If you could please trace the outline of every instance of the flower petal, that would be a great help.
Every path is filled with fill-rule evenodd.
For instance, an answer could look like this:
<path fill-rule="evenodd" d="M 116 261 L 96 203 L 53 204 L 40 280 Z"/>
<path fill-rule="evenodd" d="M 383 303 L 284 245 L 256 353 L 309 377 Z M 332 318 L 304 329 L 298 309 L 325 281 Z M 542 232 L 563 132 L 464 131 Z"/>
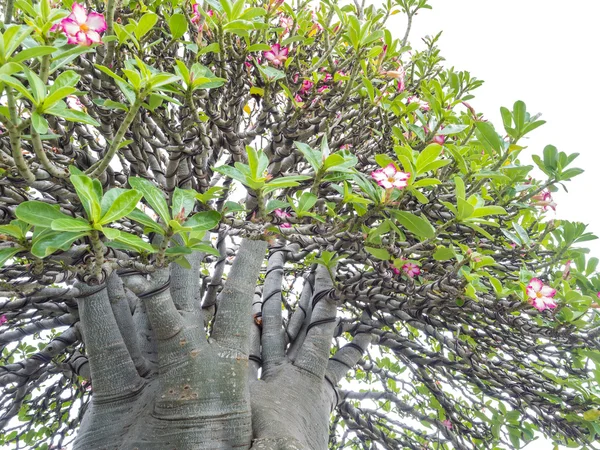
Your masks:
<path fill-rule="evenodd" d="M 87 17 L 88 16 L 86 10 L 82 5 L 77 3 L 73 3 L 72 8 L 72 12 L 74 16 L 75 21 L 79 23 L 79 24 L 83 24 L 86 23 Z"/>
<path fill-rule="evenodd" d="M 99 33 L 95 31 L 91 30 L 90 30 L 86 33 L 88 40 L 92 43 L 97 43 L 101 42 L 101 38 Z"/>
<path fill-rule="evenodd" d="M 61 21 L 61 25 L 63 30 L 67 35 L 74 36 L 80 31 L 80 27 L 78 23 L 74 20 L 69 18 L 66 18 Z"/>
<path fill-rule="evenodd" d="M 543 300 L 542 298 L 536 298 L 531 300 L 534 307 L 540 311 L 540 312 L 546 309 L 546 304 Z"/>
<path fill-rule="evenodd" d="M 381 169 L 384 174 L 388 177 L 393 177 L 397 172 L 397 170 L 393 163 L 389 163 L 385 168 Z"/>
<path fill-rule="evenodd" d="M 77 41 L 78 44 L 82 45 L 87 46 L 91 45 L 91 41 L 89 40 L 87 35 L 83 32 L 78 32 L 75 37 Z"/>
<path fill-rule="evenodd" d="M 103 15 L 95 12 L 90 12 L 87 19 L 86 24 L 90 30 L 100 33 L 104 32 L 107 28 L 107 24 L 105 19 Z"/>
<path fill-rule="evenodd" d="M 540 279 L 536 278 L 532 278 L 529 283 L 528 288 L 529 289 L 530 288 L 535 292 L 537 293 L 538 292 L 543 288 L 543 283 Z"/>
<path fill-rule="evenodd" d="M 547 285 L 543 286 L 541 290 L 540 289 L 541 294 L 545 297 L 554 297 L 556 294 L 556 290 L 549 286 L 545 286 Z"/>

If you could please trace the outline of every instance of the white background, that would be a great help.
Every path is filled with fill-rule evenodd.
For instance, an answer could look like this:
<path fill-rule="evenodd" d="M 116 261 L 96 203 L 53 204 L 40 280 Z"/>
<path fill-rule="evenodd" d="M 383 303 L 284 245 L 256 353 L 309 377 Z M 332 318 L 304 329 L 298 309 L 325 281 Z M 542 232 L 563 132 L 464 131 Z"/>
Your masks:
<path fill-rule="evenodd" d="M 600 44 L 600 2 L 596 0 L 582 0 L 570 2 L 559 0 L 430 0 L 433 10 L 423 10 L 415 18 L 409 41 L 418 49 L 421 37 L 443 31 L 439 44 L 446 66 L 468 71 L 474 76 L 485 81 L 484 85 L 473 92 L 476 98 L 468 102 L 494 124 L 501 134 L 503 129 L 499 111 L 500 106 L 511 107 L 515 100 L 523 100 L 532 114 L 540 112 L 547 123 L 533 132 L 519 144 L 528 146 L 521 159 L 523 163 L 531 163 L 530 154 L 541 154 L 544 146 L 550 144 L 567 153 L 581 153 L 572 165 L 587 170 L 567 184 L 568 194 L 561 190 L 552 196 L 558 204 L 556 218 L 588 223 L 588 230 L 600 237 L 600 213 L 598 209 L 598 190 L 600 183 L 600 130 L 598 110 L 600 103 L 598 48 Z M 549 450 L 554 447 L 549 440 L 540 439 L 525 447 L 531 450 Z M 600 239 L 582 244 L 591 249 L 591 255 L 600 257 Z M 404 21 L 396 20 L 391 29 L 400 38 L 404 33 Z M 538 170 L 536 177 L 544 176 Z"/>
<path fill-rule="evenodd" d="M 439 44 L 446 66 L 468 71 L 474 76 L 485 81 L 484 85 L 473 92 L 476 98 L 468 102 L 493 122 L 500 134 L 503 130 L 499 110 L 502 105 L 511 108 L 515 100 L 523 100 L 532 114 L 540 112 L 547 123 L 530 134 L 519 143 L 528 146 L 521 159 L 523 163 L 531 163 L 531 153 L 541 154 L 544 146 L 550 144 L 567 153 L 581 153 L 572 165 L 587 170 L 567 184 L 568 194 L 561 190 L 553 196 L 558 204 L 556 217 L 589 224 L 588 230 L 600 237 L 600 215 L 597 198 L 600 184 L 600 131 L 598 110 L 600 103 L 598 48 L 600 44 L 600 3 L 596 0 L 582 0 L 570 2 L 559 0 L 430 0 L 433 10 L 422 10 L 414 19 L 410 42 L 418 48 L 421 37 L 443 31 Z M 600 239 L 583 244 L 592 250 L 591 254 L 600 258 Z M 393 22 L 395 36 L 404 34 L 404 22 Z"/>

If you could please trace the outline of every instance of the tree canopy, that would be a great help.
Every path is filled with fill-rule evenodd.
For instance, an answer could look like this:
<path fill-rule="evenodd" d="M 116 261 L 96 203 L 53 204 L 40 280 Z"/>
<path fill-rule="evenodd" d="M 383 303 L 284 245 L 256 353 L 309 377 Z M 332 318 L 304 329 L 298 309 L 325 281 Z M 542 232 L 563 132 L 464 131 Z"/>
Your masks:
<path fill-rule="evenodd" d="M 592 448 L 600 432 L 600 280 L 595 259 L 580 244 L 596 238 L 580 223 L 547 219 L 555 205 L 551 194 L 583 171 L 572 164 L 577 157 L 549 145 L 532 158 L 535 166 L 522 162 L 523 138 L 545 123 L 520 101 L 502 109 L 501 131 L 467 103 L 482 83 L 468 72 L 444 66 L 436 36 L 424 38 L 421 50 L 409 44 L 411 23 L 419 11 L 430 8 L 426 0 L 388 0 L 376 8 L 364 1 L 244 0 L 143 0 L 136 1 L 6 0 L 0 42 L 0 380 L 0 443 L 13 448 L 59 449 L 73 440 L 82 421 L 87 421 L 80 442 L 90 442 L 95 416 L 110 421 L 111 409 L 100 406 L 134 394 L 154 400 L 154 416 L 186 418 L 187 405 L 211 397 L 210 377 L 237 380 L 252 418 L 254 448 L 317 448 L 316 440 L 297 438 L 305 447 L 260 447 L 269 421 L 288 420 L 293 438 L 303 433 L 301 407 L 273 404 L 282 392 L 312 399 L 313 382 L 298 373 L 308 371 L 331 398 L 315 396 L 318 422 L 330 449 L 521 448 L 541 435 L 570 447 Z M 199 364 L 180 399 L 170 399 L 178 380 L 178 357 L 188 341 L 198 344 Z M 408 26 L 397 36 L 386 27 L 391 16 L 405 14 Z M 237 403 L 235 382 L 224 396 Z M 174 342 L 171 330 L 184 330 Z"/>

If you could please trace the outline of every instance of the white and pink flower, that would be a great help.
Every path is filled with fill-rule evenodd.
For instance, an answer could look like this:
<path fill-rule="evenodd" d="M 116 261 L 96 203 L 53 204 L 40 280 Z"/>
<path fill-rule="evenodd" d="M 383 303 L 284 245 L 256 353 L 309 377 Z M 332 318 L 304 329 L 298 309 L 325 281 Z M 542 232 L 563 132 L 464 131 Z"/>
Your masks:
<path fill-rule="evenodd" d="M 272 45 L 270 50 L 263 52 L 264 57 L 274 65 L 279 66 L 283 64 L 286 60 L 288 56 L 289 51 L 288 47 L 282 47 L 279 43 L 275 43 L 277 44 Z"/>
<path fill-rule="evenodd" d="M 7 322 L 7 320 L 6 315 L 1 315 L 0 318 L 0 325 L 1 325 Z"/>
<path fill-rule="evenodd" d="M 448 419 L 446 419 L 442 421 L 442 423 L 448 430 L 452 429 L 452 424 L 450 420 Z"/>
<path fill-rule="evenodd" d="M 544 311 L 546 309 L 552 309 L 556 308 L 557 304 L 553 298 L 556 294 L 556 290 L 549 286 L 543 284 L 541 280 L 537 278 L 532 278 L 529 283 L 526 289 L 527 295 L 529 297 L 529 301 L 534 307 L 540 311 Z"/>
<path fill-rule="evenodd" d="M 60 26 L 67 37 L 69 44 L 76 44 L 85 46 L 89 46 L 96 43 L 101 43 L 101 34 L 106 30 L 107 26 L 104 16 L 100 13 L 94 12 L 87 13 L 86 9 L 81 5 L 77 3 L 73 3 L 72 8 L 72 13 L 60 22 Z"/>
<path fill-rule="evenodd" d="M 407 181 L 412 174 L 399 171 L 393 163 L 391 163 L 384 168 L 375 170 L 371 173 L 371 177 L 382 187 L 386 189 L 402 189 L 407 186 Z"/>

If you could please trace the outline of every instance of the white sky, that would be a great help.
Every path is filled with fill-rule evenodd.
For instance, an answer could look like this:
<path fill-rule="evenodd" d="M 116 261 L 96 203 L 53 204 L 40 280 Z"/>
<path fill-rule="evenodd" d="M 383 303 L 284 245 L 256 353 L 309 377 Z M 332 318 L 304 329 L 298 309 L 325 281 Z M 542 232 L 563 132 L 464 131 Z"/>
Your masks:
<path fill-rule="evenodd" d="M 529 163 L 532 152 L 541 154 L 544 146 L 550 144 L 567 153 L 581 153 L 572 165 L 587 170 L 567 184 L 568 194 L 561 190 L 552 196 L 558 204 L 556 217 L 586 223 L 589 230 L 600 236 L 600 216 L 595 199 L 599 185 L 597 170 L 600 166 L 600 140 L 594 135 L 598 130 L 600 95 L 596 49 L 600 41 L 600 28 L 597 23 L 600 13 L 600 3 L 596 0 L 580 0 L 576 2 L 566 2 L 562 0 L 430 0 L 433 10 L 424 10 L 416 16 L 410 41 L 415 45 L 423 36 L 444 30 L 439 45 L 448 65 L 460 70 L 467 70 L 474 76 L 485 81 L 483 86 L 474 91 L 475 99 L 468 102 L 493 122 L 499 132 L 503 129 L 499 111 L 500 106 L 512 107 L 515 100 L 524 100 L 530 113 L 541 112 L 546 124 L 531 133 L 530 138 L 521 142 L 529 147 L 521 161 Z M 600 257 L 600 239 L 583 244 L 590 248 L 593 256 Z"/>
<path fill-rule="evenodd" d="M 473 93 L 476 97 L 468 102 L 493 122 L 501 134 L 500 106 L 511 107 L 515 100 L 523 100 L 532 114 L 540 112 L 547 123 L 533 132 L 527 141 L 520 144 L 528 146 L 528 151 L 523 153 L 522 162 L 531 163 L 530 156 L 533 152 L 541 154 L 544 146 L 550 144 L 567 153 L 581 153 L 573 165 L 587 171 L 567 184 L 568 194 L 561 190 L 553 195 L 557 204 L 557 218 L 583 222 L 589 225 L 587 229 L 600 237 L 600 213 L 597 209 L 596 197 L 600 181 L 597 171 L 600 167 L 600 141 L 596 138 L 598 114 L 596 110 L 600 104 L 596 50 L 600 40 L 600 28 L 597 23 L 600 13 L 600 2 L 596 0 L 580 0 L 576 2 L 566 2 L 562 0 L 430 0 L 433 10 L 423 10 L 415 19 L 410 43 L 418 47 L 420 38 L 444 30 L 439 45 L 448 65 L 469 72 L 486 83 Z M 532 450 L 546 450 L 553 447 L 550 441 L 541 438 L 526 447 Z M 583 244 L 591 249 L 591 255 L 600 257 L 600 239 Z M 404 33 L 403 25 L 396 34 Z"/>

